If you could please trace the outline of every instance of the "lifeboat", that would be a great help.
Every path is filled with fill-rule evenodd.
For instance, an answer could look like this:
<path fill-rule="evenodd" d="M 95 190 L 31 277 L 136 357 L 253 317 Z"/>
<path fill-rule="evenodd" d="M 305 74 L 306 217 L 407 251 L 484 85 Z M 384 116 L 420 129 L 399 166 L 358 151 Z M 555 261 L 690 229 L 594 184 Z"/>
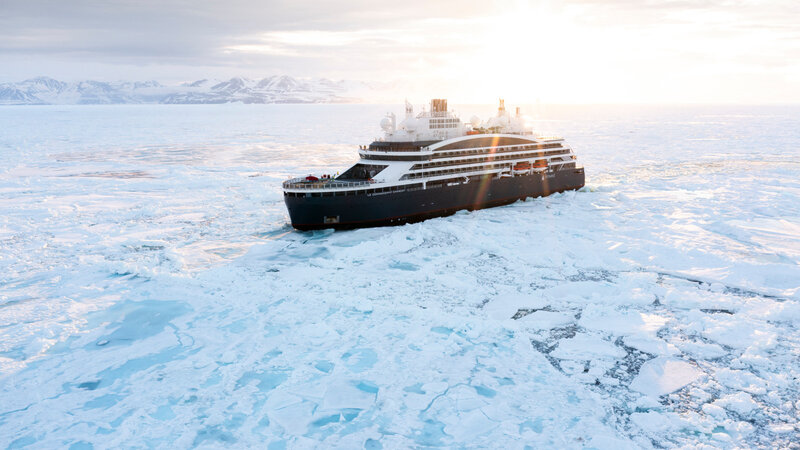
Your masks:
<path fill-rule="evenodd" d="M 305 180 L 308 181 L 312 182 L 319 181 L 319 178 L 316 177 L 312 175 L 310 175 L 306 177 Z"/>
<path fill-rule="evenodd" d="M 532 165 L 528 162 L 521 162 L 514 165 L 513 169 L 516 171 L 521 171 L 530 170 Z"/>

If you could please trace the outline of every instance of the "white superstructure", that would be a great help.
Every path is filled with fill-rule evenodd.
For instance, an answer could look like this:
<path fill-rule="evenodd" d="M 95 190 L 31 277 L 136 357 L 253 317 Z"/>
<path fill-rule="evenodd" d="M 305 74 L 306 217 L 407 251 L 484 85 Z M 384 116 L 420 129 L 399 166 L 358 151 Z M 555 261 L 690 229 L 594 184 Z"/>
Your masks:
<path fill-rule="evenodd" d="M 514 115 L 510 114 L 501 99 L 496 115 L 484 121 L 474 116 L 469 123 L 464 123 L 451 111 L 447 110 L 447 100 L 433 99 L 429 109 L 414 115 L 413 107 L 406 101 L 404 119 L 398 123 L 394 113 L 387 114 L 380 123 L 385 136 L 359 149 L 360 161 L 339 176 L 311 176 L 287 181 L 284 185 L 285 192 L 304 195 L 310 190 L 343 195 L 349 190 L 390 191 L 415 187 L 426 188 L 430 185 L 445 183 L 460 183 L 487 176 L 500 177 L 550 173 L 563 169 L 576 167 L 575 154 L 562 138 L 538 136 L 526 126 L 518 108 Z"/>
<path fill-rule="evenodd" d="M 415 116 L 412 105 L 406 100 L 405 107 L 405 117 L 398 125 L 395 113 L 388 113 L 381 122 L 381 127 L 385 133 L 382 140 L 388 142 L 403 142 L 441 140 L 445 140 L 466 135 L 471 132 L 479 130 L 484 130 L 495 133 L 502 133 L 525 134 L 526 128 L 518 107 L 513 117 L 505 108 L 504 102 L 501 98 L 497 115 L 482 122 L 478 117 L 473 116 L 469 123 L 463 123 L 452 111 L 447 109 L 447 99 L 433 99 L 430 105 L 430 110 L 423 109 L 420 113 Z"/>

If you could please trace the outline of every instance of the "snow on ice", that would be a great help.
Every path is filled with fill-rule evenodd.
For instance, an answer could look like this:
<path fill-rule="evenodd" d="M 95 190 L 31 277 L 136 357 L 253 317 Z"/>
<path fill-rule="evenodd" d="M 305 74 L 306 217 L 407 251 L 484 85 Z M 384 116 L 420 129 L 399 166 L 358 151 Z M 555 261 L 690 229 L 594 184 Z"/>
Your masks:
<path fill-rule="evenodd" d="M 630 384 L 630 389 L 655 397 L 657 397 L 674 392 L 695 381 L 701 376 L 701 372 L 689 363 L 684 361 L 671 358 L 658 357 L 645 362 L 639 369 L 638 375 Z"/>
<path fill-rule="evenodd" d="M 296 233 L 288 225 L 279 182 L 291 175 L 343 169 L 356 158 L 355 145 L 370 142 L 384 107 L 361 105 L 278 105 L 152 106 L 0 108 L 0 447 L 71 448 L 147 447 L 388 448 L 440 446 L 645 448 L 683 446 L 787 446 L 800 440 L 800 332 L 800 112 L 795 108 L 568 108 L 539 111 L 539 129 L 565 135 L 587 169 L 586 189 L 399 227 L 333 232 Z"/>

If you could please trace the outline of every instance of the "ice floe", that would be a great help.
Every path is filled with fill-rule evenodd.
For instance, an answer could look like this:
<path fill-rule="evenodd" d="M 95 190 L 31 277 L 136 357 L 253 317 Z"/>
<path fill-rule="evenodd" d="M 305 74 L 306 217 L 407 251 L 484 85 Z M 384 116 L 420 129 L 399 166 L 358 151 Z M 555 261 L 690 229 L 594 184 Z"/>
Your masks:
<path fill-rule="evenodd" d="M 587 168 L 586 189 L 405 226 L 340 232 L 297 233 L 288 226 L 279 183 L 289 175 L 346 166 L 373 134 L 372 119 L 385 108 L 371 105 L 238 106 L 0 108 L 0 393 L 0 447 L 64 448 L 163 447 L 355 448 L 456 447 L 558 448 L 781 447 L 800 442 L 800 332 L 800 163 L 800 115 L 795 107 L 754 108 L 715 107 L 635 109 L 555 108 L 538 127 L 566 135 Z"/>
<path fill-rule="evenodd" d="M 702 374 L 702 372 L 687 362 L 678 359 L 661 357 L 650 360 L 645 363 L 639 368 L 639 372 L 630 385 L 631 389 L 655 397 L 671 393 L 697 380 Z"/>

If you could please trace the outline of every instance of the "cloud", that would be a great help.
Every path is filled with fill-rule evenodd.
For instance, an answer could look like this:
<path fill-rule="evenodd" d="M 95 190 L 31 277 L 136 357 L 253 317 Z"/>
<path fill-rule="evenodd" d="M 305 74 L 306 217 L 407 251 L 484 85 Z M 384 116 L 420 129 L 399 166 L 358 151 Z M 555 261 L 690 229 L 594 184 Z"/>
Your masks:
<path fill-rule="evenodd" d="M 224 2 L 203 0 L 197 1 L 172 0 L 168 1 L 106 1 L 3 0 L 0 22 L 0 52 L 54 53 L 71 52 L 106 54 L 139 57 L 151 54 L 155 57 L 168 56 L 207 56 L 224 47 L 226 43 L 259 34 L 272 33 L 274 38 L 292 39 L 302 35 L 292 34 L 300 31 L 308 38 L 315 31 L 319 37 L 336 39 L 349 33 L 363 33 L 364 29 L 389 28 L 418 18 L 419 14 L 450 14 L 461 17 L 469 8 L 446 8 L 419 1 L 406 1 L 398 7 L 379 2 L 359 0 L 347 3 L 328 1 L 273 1 L 265 2 L 234 0 Z"/>
<path fill-rule="evenodd" d="M 474 92 L 498 86 L 525 92 L 532 98 L 544 96 L 585 98 L 600 101 L 671 98 L 678 95 L 700 99 L 704 92 L 718 92 L 715 80 L 722 73 L 747 82 L 757 91 L 776 97 L 773 86 L 785 86 L 784 79 L 796 79 L 800 70 L 800 24 L 800 1 L 704 0 L 642 1 L 638 0 L 460 1 L 407 0 L 402 2 L 281 0 L 273 1 L 110 0 L 106 1 L 3 0 L 0 9 L 0 58 L 5 62 L 0 77 L 70 74 L 73 78 L 128 77 L 131 73 L 144 74 L 144 78 L 184 78 L 233 75 L 260 76 L 277 73 L 368 80 L 391 80 L 434 89 Z M 800 101 L 799 87 L 787 93 Z"/>

